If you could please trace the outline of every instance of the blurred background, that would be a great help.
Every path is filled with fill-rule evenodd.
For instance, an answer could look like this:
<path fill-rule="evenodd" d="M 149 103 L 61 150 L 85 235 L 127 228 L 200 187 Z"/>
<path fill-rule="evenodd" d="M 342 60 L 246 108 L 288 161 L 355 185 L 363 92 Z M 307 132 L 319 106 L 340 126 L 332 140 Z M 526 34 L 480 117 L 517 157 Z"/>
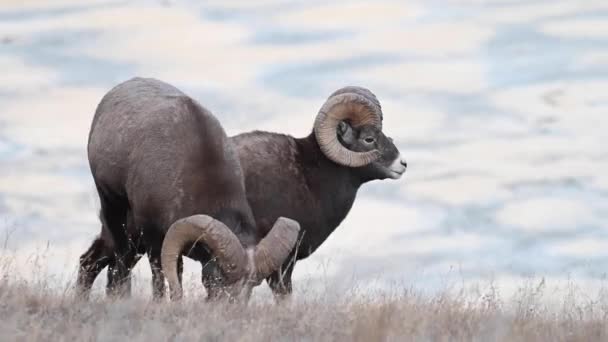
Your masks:
<path fill-rule="evenodd" d="M 392 136 L 410 166 L 401 181 L 378 181 L 363 186 L 348 218 L 313 256 L 296 264 L 295 292 L 320 284 L 341 288 L 353 285 L 380 289 L 395 284 L 434 292 L 452 284 L 494 284 L 507 293 L 527 278 L 556 283 L 575 281 L 577 286 L 595 288 L 603 284 L 608 266 L 608 114 L 608 1 L 538 0 L 334 1 L 242 1 L 0 0 L 0 230 L 3 244 L 2 255 L 12 259 L 24 277 L 44 274 L 62 283 L 75 280 L 78 258 L 101 228 L 97 216 L 99 205 L 86 158 L 87 134 L 96 105 L 111 87 L 134 76 L 156 77 L 177 86 L 206 106 L 219 118 L 230 135 L 259 128 L 302 137 L 311 131 L 314 117 L 329 93 L 345 85 L 361 85 L 375 92 L 384 108 L 386 134 Z M 144 257 L 135 271 L 135 284 L 149 294 L 149 267 Z M 197 285 L 201 268 L 188 261 L 186 279 Z M 103 273 L 95 284 L 100 294 L 106 281 Z"/>

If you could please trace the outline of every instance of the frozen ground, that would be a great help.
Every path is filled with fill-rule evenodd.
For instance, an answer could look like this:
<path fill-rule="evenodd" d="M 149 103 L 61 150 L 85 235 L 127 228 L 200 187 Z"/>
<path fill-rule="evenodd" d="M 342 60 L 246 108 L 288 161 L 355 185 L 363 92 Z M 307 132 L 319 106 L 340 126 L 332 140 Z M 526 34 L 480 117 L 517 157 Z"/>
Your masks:
<path fill-rule="evenodd" d="M 349 286 L 353 281 L 375 287 L 398 282 L 426 290 L 440 289 L 450 282 L 479 283 L 493 280 L 507 292 L 525 277 L 545 277 L 549 282 L 562 283 L 574 278 L 581 286 L 596 288 L 603 283 L 608 263 L 608 152 L 608 1 L 497 1 L 258 1 L 125 1 L 9 1 L 0 4 L 0 227 L 9 240 L 2 253 L 15 259 L 24 275 L 43 269 L 58 279 L 73 279 L 78 258 L 99 230 L 98 205 L 86 158 L 86 137 L 95 106 L 108 88 L 135 75 L 161 78 L 187 91 L 218 116 L 230 134 L 259 128 L 302 136 L 311 131 L 313 118 L 327 95 L 345 84 L 359 84 L 374 90 L 384 106 L 386 132 L 394 138 L 410 165 L 403 180 L 376 182 L 363 187 L 350 215 L 328 241 L 310 258 L 296 266 L 295 279 L 331 279 L 336 286 Z M 143 291 L 149 291 L 147 261 L 141 260 L 135 276 Z M 186 264 L 188 272 L 199 272 L 194 263 Z M 36 250 L 45 252 L 43 259 L 33 259 Z M 99 290 L 104 284 L 103 275 L 96 285 Z"/>

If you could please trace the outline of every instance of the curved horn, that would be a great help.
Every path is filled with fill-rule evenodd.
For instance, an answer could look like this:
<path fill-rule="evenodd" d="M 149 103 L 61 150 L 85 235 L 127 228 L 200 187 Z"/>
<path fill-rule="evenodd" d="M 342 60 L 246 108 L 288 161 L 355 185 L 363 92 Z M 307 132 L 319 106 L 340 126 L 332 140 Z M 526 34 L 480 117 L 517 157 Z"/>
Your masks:
<path fill-rule="evenodd" d="M 377 98 L 374 93 L 373 93 L 368 89 L 363 87 L 357 86 L 346 86 L 333 92 L 329 97 L 330 98 L 337 95 L 347 93 L 354 93 L 365 97 L 376 106 L 378 111 L 382 122 L 383 115 L 380 102 Z"/>
<path fill-rule="evenodd" d="M 248 257 L 239 240 L 229 228 L 222 223 L 206 215 L 194 215 L 176 221 L 169 229 L 163 242 L 161 254 L 162 270 L 168 280 L 172 299 L 180 299 L 182 295 L 182 287 L 178 279 L 176 266 L 178 258 L 186 244 L 200 241 L 205 243 L 213 255 L 217 256 L 217 261 L 227 281 L 231 283 L 243 278 L 247 273 Z"/>
<path fill-rule="evenodd" d="M 323 153 L 331 160 L 339 164 L 350 167 L 358 167 L 366 165 L 376 160 L 380 157 L 380 152 L 376 150 L 365 152 L 355 152 L 348 149 L 339 142 L 337 135 L 337 127 L 340 122 L 344 120 L 349 120 L 354 127 L 369 124 L 381 129 L 382 114 L 379 107 L 367 97 L 356 93 L 348 92 L 329 97 L 320 110 L 315 120 L 314 129 L 316 138 Z"/>
<path fill-rule="evenodd" d="M 204 242 L 215 257 L 228 285 L 247 278 L 254 282 L 259 282 L 268 276 L 282 265 L 293 249 L 297 241 L 300 227 L 296 221 L 282 217 L 277 220 L 271 230 L 250 253 L 246 252 L 236 235 L 224 224 L 206 215 L 194 215 L 175 222 L 169 229 L 164 240 L 161 253 L 162 269 L 169 283 L 172 300 L 181 299 L 183 291 L 177 275 L 177 260 L 183 249 L 187 244 L 199 241 Z"/>
<path fill-rule="evenodd" d="M 253 256 L 257 281 L 263 280 L 273 272 L 279 269 L 294 248 L 297 242 L 300 226 L 298 222 L 281 216 L 275 223 L 271 231 L 259 243 L 256 247 Z"/>

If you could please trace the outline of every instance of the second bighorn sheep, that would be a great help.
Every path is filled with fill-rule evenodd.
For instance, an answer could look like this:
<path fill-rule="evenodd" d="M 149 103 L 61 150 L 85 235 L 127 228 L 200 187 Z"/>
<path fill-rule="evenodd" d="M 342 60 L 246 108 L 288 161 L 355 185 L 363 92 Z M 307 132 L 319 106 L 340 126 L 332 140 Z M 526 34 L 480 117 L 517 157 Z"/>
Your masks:
<path fill-rule="evenodd" d="M 349 86 L 340 89 L 331 94 L 317 115 L 312 132 L 307 137 L 297 138 L 282 134 L 258 131 L 240 134 L 230 138 L 236 149 L 243 169 L 248 201 L 256 221 L 258 233 L 261 237 L 271 231 L 274 222 L 281 216 L 290 217 L 301 225 L 299 245 L 286 260 L 281 269 L 272 273 L 267 280 L 275 295 L 281 297 L 292 292 L 291 277 L 296 260 L 304 259 L 314 252 L 341 223 L 353 205 L 358 189 L 367 182 L 384 179 L 399 179 L 406 170 L 406 164 L 392 140 L 383 133 L 382 126 L 383 116 L 380 103 L 373 93 L 362 87 Z M 216 284 L 221 281 L 221 274 L 214 263 L 203 265 L 203 281 L 211 297 L 217 296 Z M 102 234 L 83 257 L 87 260 L 96 260 L 103 267 L 100 261 L 112 253 Z M 138 259 L 131 259 L 129 267 L 133 267 Z M 108 273 L 110 281 L 114 271 Z"/>
<path fill-rule="evenodd" d="M 112 251 L 112 286 L 119 291 L 126 286 L 131 264 L 135 262 L 140 248 L 144 246 L 153 269 L 154 292 L 158 298 L 164 291 L 164 279 L 160 271 L 162 267 L 169 280 L 172 298 L 181 298 L 180 259 L 182 251 L 188 249 L 188 255 L 206 264 L 214 256 L 230 295 L 249 294 L 252 286 L 260 282 L 282 264 L 295 245 L 299 229 L 298 222 L 279 217 L 268 235 L 260 235 L 246 197 L 243 175 L 238 157 L 218 120 L 208 111 L 176 88 L 157 80 L 136 78 L 117 86 L 104 96 L 96 111 L 89 136 L 88 151 L 90 166 L 101 203 L 102 237 L 108 251 Z M 82 295 L 87 293 L 101 265 L 93 258 L 81 258 L 78 287 Z M 136 241 L 142 244 L 131 245 Z"/>

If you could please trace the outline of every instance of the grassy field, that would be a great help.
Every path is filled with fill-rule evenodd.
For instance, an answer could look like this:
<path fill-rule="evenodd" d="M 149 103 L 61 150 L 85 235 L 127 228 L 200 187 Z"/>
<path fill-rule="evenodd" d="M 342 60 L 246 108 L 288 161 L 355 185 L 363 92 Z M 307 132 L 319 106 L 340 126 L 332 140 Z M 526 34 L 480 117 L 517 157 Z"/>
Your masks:
<path fill-rule="evenodd" d="M 63 277 L 48 271 L 53 257 L 43 250 L 20 262 L 7 251 L 5 242 L 0 251 L 0 341 L 295 341 L 608 341 L 608 292 L 602 281 L 596 288 L 570 281 L 564 286 L 548 285 L 544 278 L 524 281 L 506 294 L 501 292 L 501 284 L 466 285 L 465 278 L 458 284 L 445 284 L 444 290 L 434 291 L 422 290 L 414 284 L 399 283 L 371 290 L 369 284 L 353 279 L 351 287 L 337 286 L 329 280 L 303 279 L 297 282 L 294 297 L 277 304 L 271 298 L 267 289 L 255 293 L 248 304 L 207 303 L 197 273 L 184 274 L 185 299 L 180 302 L 154 301 L 150 298 L 149 279 L 134 271 L 133 296 L 127 299 L 109 299 L 102 293 L 103 281 L 99 282 L 88 301 L 77 298 L 73 292 L 74 271 L 67 265 Z"/>
<path fill-rule="evenodd" d="M 405 289 L 379 293 L 362 293 L 355 291 L 341 294 L 305 295 L 301 293 L 290 301 L 279 305 L 255 295 L 248 305 L 206 303 L 202 296 L 191 295 L 177 303 L 151 301 L 148 297 L 135 293 L 132 298 L 123 300 L 109 300 L 100 296 L 94 296 L 87 301 L 75 299 L 69 285 L 62 287 L 52 286 L 44 280 L 34 281 L 21 280 L 6 268 L 0 268 L 0 341 L 111 341 L 120 340 L 145 341 L 417 341 L 608 341 L 608 301 L 601 291 L 597 298 L 580 301 L 574 289 L 551 306 L 543 302 L 544 283 L 522 287 L 512 299 L 502 301 L 497 293 L 490 291 L 480 296 L 472 296 L 463 292 L 449 292 L 427 296 Z"/>

